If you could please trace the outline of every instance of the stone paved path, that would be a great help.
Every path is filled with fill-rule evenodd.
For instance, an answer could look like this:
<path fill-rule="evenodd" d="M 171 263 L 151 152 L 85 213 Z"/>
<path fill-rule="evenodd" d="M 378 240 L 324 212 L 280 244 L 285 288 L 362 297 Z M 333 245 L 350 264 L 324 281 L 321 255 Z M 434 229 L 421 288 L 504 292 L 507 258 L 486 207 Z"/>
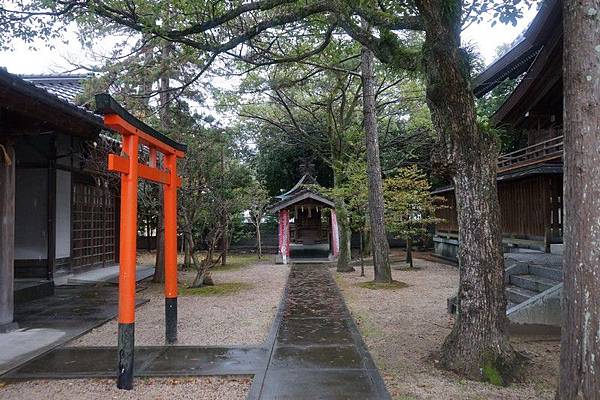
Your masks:
<path fill-rule="evenodd" d="M 383 381 L 349 313 L 339 290 L 327 266 L 322 264 L 293 264 L 279 317 L 278 326 L 264 376 L 257 376 L 250 397 L 262 399 L 312 399 L 390 399 Z"/>

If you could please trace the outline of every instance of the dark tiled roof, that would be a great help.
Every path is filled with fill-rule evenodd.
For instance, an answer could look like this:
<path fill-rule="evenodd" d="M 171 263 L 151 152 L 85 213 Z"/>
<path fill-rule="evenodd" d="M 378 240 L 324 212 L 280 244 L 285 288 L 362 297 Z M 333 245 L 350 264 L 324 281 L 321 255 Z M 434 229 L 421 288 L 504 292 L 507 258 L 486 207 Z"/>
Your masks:
<path fill-rule="evenodd" d="M 47 74 L 42 75 L 20 75 L 21 78 L 32 83 L 36 86 L 43 89 L 65 101 L 77 105 L 76 98 L 83 93 L 83 82 L 87 79 L 91 77 L 91 75 L 83 74 Z"/>
<path fill-rule="evenodd" d="M 60 83 L 57 81 L 69 82 L 66 86 L 74 86 L 73 81 L 77 81 L 80 88 L 86 75 L 25 75 L 21 76 L 8 73 L 5 69 L 0 68 L 0 92 L 4 95 L 8 96 L 9 101 L 16 101 L 14 96 L 16 96 L 22 101 L 27 98 L 35 100 L 36 102 L 16 103 L 23 113 L 34 112 L 35 107 L 42 107 L 66 114 L 75 118 L 80 122 L 87 124 L 92 128 L 91 132 L 99 128 L 103 130 L 104 126 L 102 118 L 84 107 L 78 106 L 74 103 L 74 98 L 67 95 L 65 90 L 59 90 Z M 54 85 L 54 90 L 50 90 L 43 85 Z M 57 91 L 62 94 L 58 95 Z"/>

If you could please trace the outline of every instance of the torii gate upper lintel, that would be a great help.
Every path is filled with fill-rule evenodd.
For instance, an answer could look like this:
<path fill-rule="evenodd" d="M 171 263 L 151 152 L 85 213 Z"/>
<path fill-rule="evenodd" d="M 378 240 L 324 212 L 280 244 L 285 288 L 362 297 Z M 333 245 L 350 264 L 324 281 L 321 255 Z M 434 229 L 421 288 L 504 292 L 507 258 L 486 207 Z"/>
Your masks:
<path fill-rule="evenodd" d="M 135 118 L 124 109 L 109 94 L 100 94 L 95 96 L 97 111 L 104 115 L 104 122 L 107 127 L 116 131 L 121 135 L 123 155 L 109 154 L 107 170 L 120 173 L 121 177 L 119 298 L 118 321 L 118 373 L 117 386 L 121 389 L 133 389 L 135 300 L 136 282 L 136 260 L 138 180 L 143 179 L 164 185 L 164 218 L 165 240 L 164 262 L 165 274 L 165 336 L 167 345 L 177 342 L 177 297 L 178 293 L 177 274 L 177 189 L 181 184 L 181 180 L 177 175 L 177 158 L 183 158 L 187 146 L 176 142 Z M 139 144 L 147 145 L 149 152 L 149 164 L 139 163 Z M 165 169 L 161 169 L 158 162 L 158 153 L 163 153 Z"/>

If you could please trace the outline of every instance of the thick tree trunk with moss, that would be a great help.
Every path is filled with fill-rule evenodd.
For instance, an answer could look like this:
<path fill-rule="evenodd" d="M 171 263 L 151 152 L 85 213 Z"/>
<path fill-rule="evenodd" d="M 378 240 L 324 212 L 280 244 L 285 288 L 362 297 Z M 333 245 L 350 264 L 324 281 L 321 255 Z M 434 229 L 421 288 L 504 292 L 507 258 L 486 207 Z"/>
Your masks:
<path fill-rule="evenodd" d="M 600 280 L 599 265 L 600 233 L 600 120 L 600 0 L 573 1 L 564 0 L 564 63 L 565 107 L 564 111 L 565 145 L 565 228 L 564 232 L 565 254 L 563 304 L 564 315 L 561 341 L 560 380 L 558 398 L 563 400 L 600 398 Z"/>
<path fill-rule="evenodd" d="M 466 55 L 460 48 L 461 13 L 462 5 L 458 0 L 421 0 L 416 2 L 425 24 L 426 36 L 423 52 L 424 67 L 427 79 L 427 100 L 439 139 L 437 161 L 447 167 L 453 178 L 457 207 L 460 245 L 458 255 L 460 274 L 457 318 L 452 331 L 442 345 L 441 366 L 473 379 L 486 380 L 499 384 L 510 379 L 519 358 L 511 346 L 504 331 L 506 322 L 506 300 L 504 292 L 504 269 L 501 242 L 500 215 L 496 184 L 497 143 L 493 134 L 479 130 L 470 80 L 470 72 Z"/>
<path fill-rule="evenodd" d="M 374 268 L 374 281 L 381 283 L 391 283 L 391 272 L 389 258 L 389 245 L 385 228 L 383 188 L 380 163 L 375 94 L 374 63 L 374 57 L 372 51 L 363 46 L 361 57 L 361 67 L 363 86 L 363 103 L 364 127 L 366 139 L 367 169 L 369 192 L 368 200 L 373 260 Z"/>

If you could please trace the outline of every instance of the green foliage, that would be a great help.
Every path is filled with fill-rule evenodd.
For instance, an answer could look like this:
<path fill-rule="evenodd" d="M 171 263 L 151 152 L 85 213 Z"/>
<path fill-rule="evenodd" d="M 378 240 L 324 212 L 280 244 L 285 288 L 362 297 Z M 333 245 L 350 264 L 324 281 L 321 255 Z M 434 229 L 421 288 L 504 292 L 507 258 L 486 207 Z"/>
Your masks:
<path fill-rule="evenodd" d="M 366 170 L 366 162 L 363 159 L 351 161 L 344 165 L 339 173 L 342 178 L 340 179 L 341 183 L 331 189 L 321 187 L 317 189 L 325 195 L 341 201 L 346 205 L 346 209 L 350 222 L 350 226 L 353 231 L 368 231 L 368 186 Z"/>
<path fill-rule="evenodd" d="M 182 162 L 181 172 L 183 180 L 180 197 L 181 201 L 182 227 L 185 231 L 191 232 L 196 242 L 202 243 L 211 251 L 215 249 L 224 234 L 228 234 L 228 240 L 237 233 L 236 227 L 241 228 L 242 212 L 248 208 L 247 188 L 252 183 L 252 173 L 249 167 L 240 156 L 240 150 L 236 142 L 236 132 L 215 128 L 197 128 L 187 139 L 188 151 Z"/>
<path fill-rule="evenodd" d="M 435 215 L 438 199 L 430 194 L 430 184 L 425 174 L 414 166 L 399 169 L 394 175 L 384 179 L 384 189 L 386 224 L 387 231 L 397 237 L 407 239 L 414 239 L 424 236 L 427 232 L 427 227 L 440 221 Z"/>

